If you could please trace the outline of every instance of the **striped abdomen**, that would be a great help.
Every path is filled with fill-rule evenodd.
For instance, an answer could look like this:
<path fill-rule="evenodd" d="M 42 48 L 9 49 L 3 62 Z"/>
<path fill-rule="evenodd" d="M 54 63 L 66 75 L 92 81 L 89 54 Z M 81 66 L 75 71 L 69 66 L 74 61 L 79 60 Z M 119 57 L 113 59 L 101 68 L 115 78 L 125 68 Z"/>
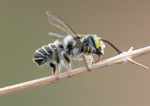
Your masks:
<path fill-rule="evenodd" d="M 50 62 L 48 61 L 52 59 L 53 51 L 53 47 L 54 49 L 55 45 L 50 44 L 45 46 L 44 46 L 41 48 L 36 50 L 34 56 L 33 57 L 33 61 L 39 65 L 40 66 L 46 64 L 48 62 Z"/>

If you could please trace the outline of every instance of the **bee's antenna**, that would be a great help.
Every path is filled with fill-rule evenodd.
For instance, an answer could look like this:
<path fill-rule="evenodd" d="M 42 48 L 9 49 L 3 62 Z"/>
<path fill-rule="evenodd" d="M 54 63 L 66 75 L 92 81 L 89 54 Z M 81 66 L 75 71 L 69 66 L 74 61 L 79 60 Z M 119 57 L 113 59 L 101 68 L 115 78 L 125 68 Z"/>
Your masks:
<path fill-rule="evenodd" d="M 109 41 L 104 39 L 99 39 L 107 43 L 115 49 L 118 53 L 118 54 L 122 53 L 116 46 Z"/>

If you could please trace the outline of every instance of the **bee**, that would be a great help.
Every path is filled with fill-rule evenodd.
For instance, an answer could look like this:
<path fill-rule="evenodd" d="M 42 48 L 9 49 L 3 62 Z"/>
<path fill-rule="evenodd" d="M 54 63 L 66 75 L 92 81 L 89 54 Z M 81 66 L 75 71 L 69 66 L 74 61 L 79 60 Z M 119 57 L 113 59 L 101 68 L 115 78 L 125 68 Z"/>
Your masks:
<path fill-rule="evenodd" d="M 74 60 L 84 60 L 84 62 L 89 71 L 91 70 L 91 65 L 98 62 L 100 58 L 100 56 L 104 55 L 104 50 L 105 46 L 104 42 L 108 43 L 108 44 L 118 52 L 118 54 L 123 53 L 120 50 L 109 41 L 101 38 L 99 37 L 95 34 L 84 35 L 82 34 L 76 34 L 65 21 L 60 18 L 60 17 L 53 13 L 46 11 L 46 13 L 48 16 L 48 21 L 53 25 L 59 28 L 64 31 L 68 34 L 63 40 L 63 41 L 65 45 L 65 52 L 67 56 L 68 54 L 70 58 Z M 97 55 L 98 56 L 97 61 L 94 62 L 93 55 Z M 55 35 L 57 35 L 56 33 Z"/>
<path fill-rule="evenodd" d="M 52 75 L 56 75 L 57 73 L 57 79 L 59 79 L 59 74 L 61 70 L 61 66 L 65 66 L 68 70 L 68 73 L 71 77 L 70 73 L 70 69 L 71 70 L 73 69 L 70 58 L 69 59 L 68 55 L 66 55 L 64 47 L 59 40 L 55 40 L 57 41 L 54 41 L 54 43 L 50 43 L 47 45 L 43 46 L 35 51 L 35 53 L 33 57 L 33 62 L 34 62 L 39 66 L 41 66 L 49 64 L 50 67 L 52 67 Z"/>

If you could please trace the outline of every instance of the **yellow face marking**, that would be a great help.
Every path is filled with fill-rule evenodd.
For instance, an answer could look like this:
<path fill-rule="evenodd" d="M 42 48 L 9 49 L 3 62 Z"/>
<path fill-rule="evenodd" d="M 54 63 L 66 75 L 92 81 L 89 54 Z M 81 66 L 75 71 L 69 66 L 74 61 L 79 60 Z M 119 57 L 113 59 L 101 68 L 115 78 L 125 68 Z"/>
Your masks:
<path fill-rule="evenodd" d="M 93 35 L 93 36 L 95 43 L 95 44 L 97 50 L 100 46 L 99 37 L 98 39 L 97 35 Z"/>

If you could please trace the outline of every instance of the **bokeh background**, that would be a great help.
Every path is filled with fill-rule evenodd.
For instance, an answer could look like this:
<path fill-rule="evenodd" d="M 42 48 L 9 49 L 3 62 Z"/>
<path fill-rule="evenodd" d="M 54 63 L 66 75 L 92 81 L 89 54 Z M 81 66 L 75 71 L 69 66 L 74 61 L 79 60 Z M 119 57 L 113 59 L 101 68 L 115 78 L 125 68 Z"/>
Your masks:
<path fill-rule="evenodd" d="M 49 32 L 53 32 L 66 35 L 66 33 L 48 23 L 48 18 L 45 11 L 50 11 L 58 15 L 66 21 L 76 33 L 89 34 L 94 33 L 101 37 L 109 40 L 117 46 L 121 51 L 127 51 L 132 46 L 136 49 L 150 45 L 150 0 L 0 0 L 0 87 L 3 87 L 39 78 L 51 75 L 51 68 L 47 66 L 40 68 L 32 62 L 32 57 L 36 49 L 40 48 L 42 46 L 54 41 L 54 39 L 50 38 L 47 33 Z M 0 106 L 101 106 L 150 106 L 150 71 L 129 63 L 126 63 L 103 68 L 95 71 L 75 76 L 72 78 L 59 81 L 55 84 L 49 84 L 18 92 L 0 97 Z M 105 55 L 100 59 L 103 60 L 109 58 L 118 54 L 110 47 L 106 43 Z M 150 54 L 148 54 L 134 59 L 150 68 Z M 84 66 L 83 61 L 79 62 L 75 61 L 73 63 L 75 68 Z"/>

